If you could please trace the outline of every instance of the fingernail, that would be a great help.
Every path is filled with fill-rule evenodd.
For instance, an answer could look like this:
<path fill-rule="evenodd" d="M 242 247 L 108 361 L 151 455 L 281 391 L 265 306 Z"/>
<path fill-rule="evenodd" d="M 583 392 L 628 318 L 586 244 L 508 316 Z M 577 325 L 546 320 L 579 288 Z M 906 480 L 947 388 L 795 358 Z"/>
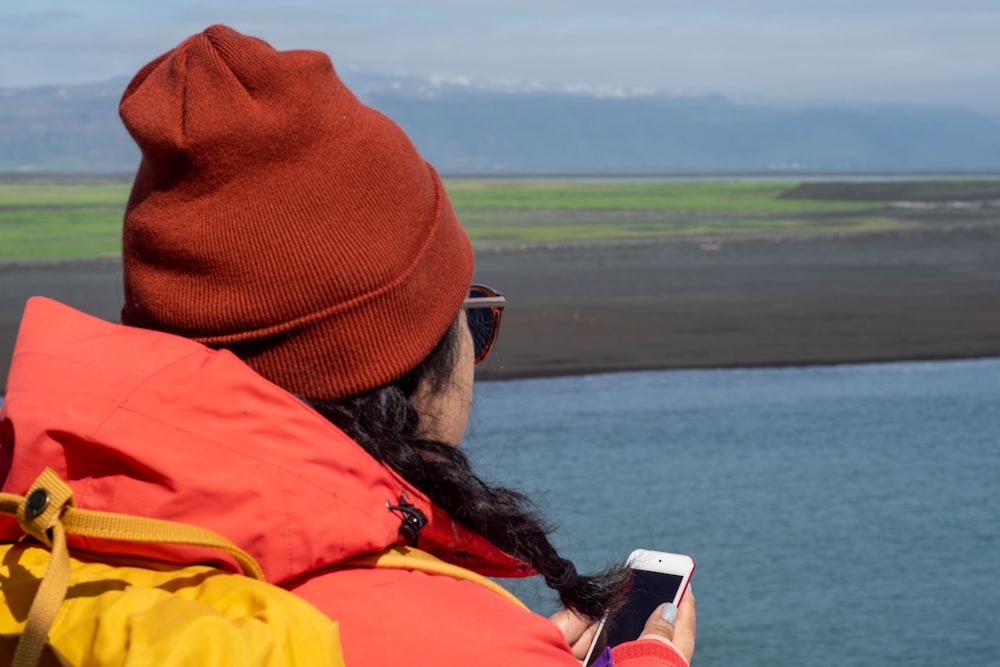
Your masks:
<path fill-rule="evenodd" d="M 673 623 L 676 619 L 678 613 L 678 609 L 675 605 L 671 603 L 667 603 L 663 608 L 661 614 L 662 618 L 668 622 Z"/>

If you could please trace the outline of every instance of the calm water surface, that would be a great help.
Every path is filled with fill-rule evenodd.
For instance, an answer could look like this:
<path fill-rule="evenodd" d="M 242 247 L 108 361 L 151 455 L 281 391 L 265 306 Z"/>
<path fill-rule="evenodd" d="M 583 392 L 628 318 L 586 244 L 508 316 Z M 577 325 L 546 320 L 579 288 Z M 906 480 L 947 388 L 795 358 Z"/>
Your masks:
<path fill-rule="evenodd" d="M 637 546 L 692 553 L 698 564 L 692 586 L 698 598 L 699 632 L 695 665 L 825 666 L 830 665 L 1000 665 L 1000 445 L 1000 360 L 750 370 L 644 372 L 479 384 L 466 447 L 486 475 L 526 490 L 558 525 L 555 542 L 585 569 L 619 559 Z M 527 580 L 514 588 L 534 609 L 548 613 L 555 605 L 540 583 Z"/>

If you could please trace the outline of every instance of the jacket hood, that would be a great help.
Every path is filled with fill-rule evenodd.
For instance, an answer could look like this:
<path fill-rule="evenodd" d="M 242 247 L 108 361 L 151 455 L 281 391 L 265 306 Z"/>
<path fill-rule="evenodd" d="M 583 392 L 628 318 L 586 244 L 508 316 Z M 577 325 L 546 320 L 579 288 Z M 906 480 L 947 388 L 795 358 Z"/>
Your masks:
<path fill-rule="evenodd" d="M 400 535 L 401 515 L 389 508 L 404 499 L 425 513 L 429 523 L 420 531 L 417 546 L 443 559 L 489 576 L 527 576 L 531 569 L 461 526 L 298 398 L 261 377 L 228 351 L 211 349 L 182 337 L 110 323 L 84 314 L 49 299 L 35 297 L 28 302 L 17 339 L 0 419 L 0 478 L 9 464 L 3 492 L 24 494 L 45 467 L 51 467 L 70 483 L 78 507 L 195 524 L 222 534 L 256 558 L 269 582 L 280 583 L 359 554 L 406 542 Z M 212 560 L 236 569 L 229 557 L 188 547 L 107 542 L 70 536 L 70 544 L 90 551 L 142 556 L 183 563 Z M 14 519 L 0 516 L 0 539 L 16 539 L 22 532 Z"/>

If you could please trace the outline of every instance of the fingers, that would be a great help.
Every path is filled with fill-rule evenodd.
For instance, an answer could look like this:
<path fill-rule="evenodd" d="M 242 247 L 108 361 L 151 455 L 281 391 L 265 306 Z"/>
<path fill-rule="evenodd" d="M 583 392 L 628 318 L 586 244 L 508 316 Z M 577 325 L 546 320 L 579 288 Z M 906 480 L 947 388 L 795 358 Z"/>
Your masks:
<path fill-rule="evenodd" d="M 689 587 L 680 603 L 676 620 L 674 624 L 674 635 L 673 642 L 676 648 L 690 661 L 695 649 L 696 623 L 696 611 L 695 598 Z"/>
<path fill-rule="evenodd" d="M 689 589 L 685 594 L 679 606 L 668 603 L 659 606 L 648 619 L 641 636 L 654 635 L 668 640 L 690 661 L 694 651 L 696 630 L 696 615 L 694 594 Z"/>
<path fill-rule="evenodd" d="M 579 637 L 578 641 L 571 645 L 574 655 L 577 659 L 582 660 L 586 657 L 589 649 L 595 638 L 599 625 L 597 622 L 589 625 L 583 634 Z"/>
<path fill-rule="evenodd" d="M 598 623 L 591 623 L 567 610 L 563 610 L 551 616 L 550 620 L 560 628 L 575 657 L 580 660 L 584 659 L 598 629 Z"/>
<path fill-rule="evenodd" d="M 586 630 L 589 624 L 583 619 L 568 610 L 561 610 L 550 617 L 550 620 L 557 625 L 563 633 L 570 645 L 576 642 Z"/>
<path fill-rule="evenodd" d="M 674 621 L 676 617 L 678 609 L 672 603 L 666 603 L 657 607 L 649 617 L 640 636 L 655 635 L 666 639 L 672 642 L 675 634 Z"/>

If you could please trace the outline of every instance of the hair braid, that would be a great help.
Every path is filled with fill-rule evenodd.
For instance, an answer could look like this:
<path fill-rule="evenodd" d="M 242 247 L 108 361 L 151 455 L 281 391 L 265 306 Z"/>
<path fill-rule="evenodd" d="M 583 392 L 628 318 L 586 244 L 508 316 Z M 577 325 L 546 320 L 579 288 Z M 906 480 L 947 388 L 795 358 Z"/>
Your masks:
<path fill-rule="evenodd" d="M 592 575 L 580 575 L 572 561 L 561 557 L 549 539 L 552 527 L 541 518 L 528 498 L 518 491 L 486 482 L 474 472 L 467 458 L 459 448 L 420 437 L 418 432 L 419 416 L 409 400 L 418 383 L 425 380 L 437 391 L 448 381 L 455 359 L 458 319 L 423 363 L 400 380 L 361 395 L 338 400 L 306 399 L 317 411 L 344 431 L 372 456 L 404 477 L 462 526 L 479 534 L 504 551 L 531 565 L 558 594 L 563 606 L 595 621 L 616 605 L 629 573 L 620 565 Z"/>

